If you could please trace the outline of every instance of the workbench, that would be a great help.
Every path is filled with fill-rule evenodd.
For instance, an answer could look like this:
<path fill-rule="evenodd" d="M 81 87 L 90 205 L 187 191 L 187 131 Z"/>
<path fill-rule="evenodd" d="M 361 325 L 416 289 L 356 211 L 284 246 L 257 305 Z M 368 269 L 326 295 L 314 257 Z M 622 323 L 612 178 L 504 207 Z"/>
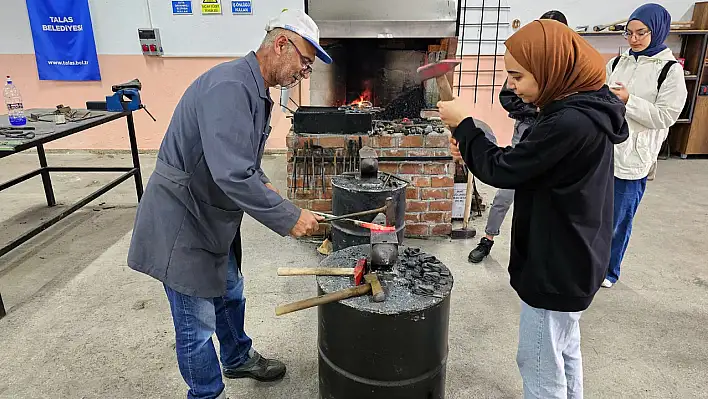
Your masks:
<path fill-rule="evenodd" d="M 0 249 L 0 257 L 6 254 L 112 189 L 134 176 L 137 198 L 139 202 L 143 192 L 143 188 L 133 116 L 131 111 L 119 112 L 114 112 L 77 109 L 77 115 L 86 116 L 84 119 L 73 121 L 68 120 L 63 124 L 41 121 L 34 122 L 28 121 L 24 127 L 34 127 L 34 130 L 23 131 L 30 134 L 12 134 L 13 138 L 9 138 L 7 134 L 3 134 L 2 128 L 10 127 L 7 115 L 0 115 L 0 159 L 30 149 L 36 149 L 39 160 L 40 168 L 6 182 L 0 184 L 0 191 L 4 190 L 37 176 L 41 176 L 48 207 L 56 206 L 56 202 L 51 180 L 51 172 L 111 172 L 124 173 L 119 177 L 80 200 L 65 210 L 15 239 Z M 133 166 L 117 167 L 84 166 L 56 167 L 48 166 L 44 148 L 44 144 L 85 131 L 92 128 L 122 118 L 126 118 Z M 50 115 L 42 118 L 42 120 L 53 120 L 52 114 L 56 109 L 27 109 L 24 114 Z M 6 314 L 0 293 L 0 319 Z"/>

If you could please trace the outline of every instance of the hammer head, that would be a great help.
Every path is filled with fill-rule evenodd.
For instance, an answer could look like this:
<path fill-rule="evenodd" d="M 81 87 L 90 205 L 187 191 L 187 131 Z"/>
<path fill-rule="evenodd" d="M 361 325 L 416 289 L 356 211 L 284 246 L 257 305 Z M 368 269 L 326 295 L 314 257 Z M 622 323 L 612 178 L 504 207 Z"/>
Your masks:
<path fill-rule="evenodd" d="M 369 273 L 371 274 L 365 274 L 364 278 L 367 283 L 371 285 L 371 289 L 372 295 L 374 302 L 383 302 L 385 299 L 385 293 L 378 279 L 376 274 Z"/>
<path fill-rule="evenodd" d="M 422 66 L 417 69 L 417 78 L 418 82 L 422 82 L 426 80 L 442 76 L 454 70 L 457 66 L 461 64 L 461 61 L 448 59 L 437 62 L 428 64 Z"/>
<path fill-rule="evenodd" d="M 385 201 L 386 211 L 385 209 L 386 225 L 389 226 L 395 226 L 396 222 L 397 207 L 397 203 L 394 201 L 393 197 L 388 197 Z"/>
<path fill-rule="evenodd" d="M 364 275 L 366 272 L 367 258 L 363 258 L 358 260 L 356 265 L 354 269 L 354 275 L 355 285 L 357 286 L 361 284 L 363 279 Z"/>

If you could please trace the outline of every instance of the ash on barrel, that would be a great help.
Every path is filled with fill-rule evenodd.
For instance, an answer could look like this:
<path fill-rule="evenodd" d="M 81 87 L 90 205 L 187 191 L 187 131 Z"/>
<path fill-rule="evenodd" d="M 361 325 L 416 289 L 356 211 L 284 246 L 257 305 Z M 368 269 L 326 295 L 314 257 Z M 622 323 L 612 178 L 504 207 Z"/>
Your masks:
<path fill-rule="evenodd" d="M 320 399 L 443 399 L 445 394 L 445 379 L 448 344 L 449 309 L 453 278 L 448 268 L 434 256 L 416 249 L 400 246 L 397 264 L 388 272 L 376 272 L 386 295 L 386 301 L 376 302 L 369 296 L 356 297 L 318 307 L 319 377 Z M 353 267 L 358 260 L 369 255 L 370 246 L 358 245 L 334 253 L 321 262 L 321 267 Z M 317 276 L 317 282 L 319 295 L 344 289 L 352 285 L 351 278 Z"/>

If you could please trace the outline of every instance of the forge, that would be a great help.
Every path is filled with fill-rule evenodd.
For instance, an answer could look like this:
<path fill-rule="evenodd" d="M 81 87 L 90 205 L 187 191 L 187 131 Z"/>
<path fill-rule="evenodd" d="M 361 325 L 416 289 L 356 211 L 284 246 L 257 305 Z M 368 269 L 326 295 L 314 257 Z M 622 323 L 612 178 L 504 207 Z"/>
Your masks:
<path fill-rule="evenodd" d="M 357 151 L 364 146 L 372 147 L 380 158 L 380 171 L 398 175 L 410 183 L 405 189 L 406 202 L 404 235 L 411 237 L 441 236 L 449 235 L 452 229 L 452 210 L 455 166 L 448 148 L 449 132 L 439 120 L 427 117 L 439 98 L 435 81 L 417 82 L 416 68 L 431 62 L 456 57 L 459 7 L 458 1 L 423 0 L 413 7 L 405 0 L 347 2 L 343 0 L 308 0 L 306 10 L 320 28 L 321 43 L 333 58 L 333 64 L 315 63 L 310 80 L 310 104 L 297 109 L 293 116 L 293 126 L 287 138 L 288 154 L 288 191 L 290 199 L 301 207 L 324 212 L 332 212 L 333 177 L 348 172 L 356 172 Z M 448 78 L 452 86 L 452 74 Z"/>

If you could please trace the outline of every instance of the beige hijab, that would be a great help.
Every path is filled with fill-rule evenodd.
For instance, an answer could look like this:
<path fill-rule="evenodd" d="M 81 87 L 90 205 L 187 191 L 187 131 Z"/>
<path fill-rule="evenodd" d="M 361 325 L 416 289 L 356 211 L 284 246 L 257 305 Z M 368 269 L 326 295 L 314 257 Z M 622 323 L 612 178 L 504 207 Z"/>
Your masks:
<path fill-rule="evenodd" d="M 531 22 L 512 35 L 505 43 L 509 52 L 520 65 L 534 76 L 542 92 L 535 104 L 541 108 L 555 100 L 577 92 L 600 90 L 606 80 L 605 60 L 598 51 L 579 35 L 567 26 L 557 21 L 544 19 Z"/>

